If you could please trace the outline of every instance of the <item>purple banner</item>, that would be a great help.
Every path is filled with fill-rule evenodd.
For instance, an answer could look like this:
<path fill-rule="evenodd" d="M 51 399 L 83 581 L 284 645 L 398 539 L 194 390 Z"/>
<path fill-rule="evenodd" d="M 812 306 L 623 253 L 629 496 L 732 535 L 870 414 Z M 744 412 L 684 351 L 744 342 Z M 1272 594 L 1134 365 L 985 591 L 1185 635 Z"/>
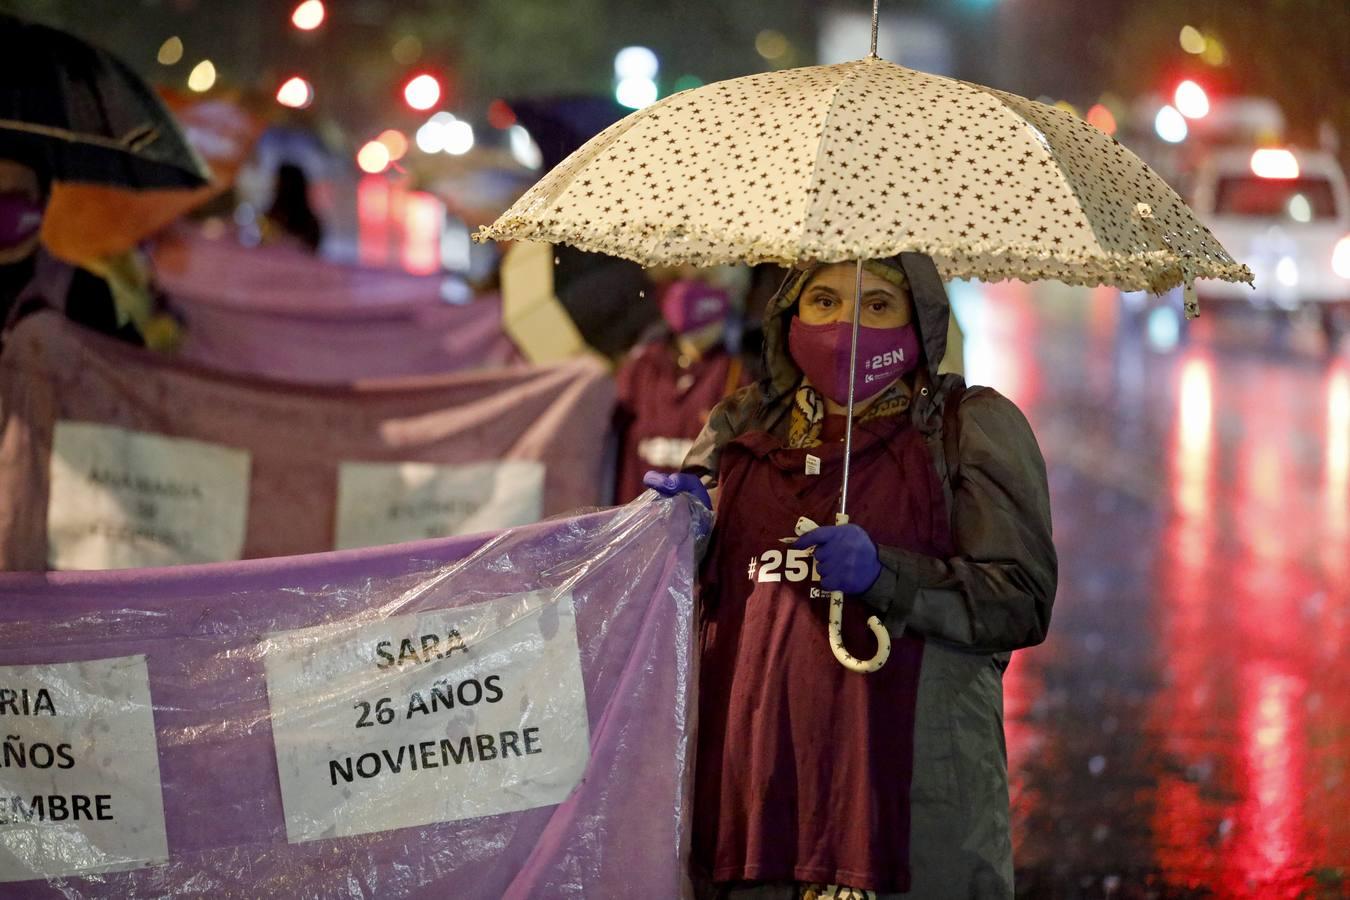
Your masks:
<path fill-rule="evenodd" d="M 524 360 L 501 328 L 501 304 L 496 296 L 481 297 L 459 306 L 443 300 L 446 278 L 340 264 L 279 247 L 246 248 L 224 239 L 212 240 L 182 229 L 155 247 L 156 279 L 186 323 L 180 357 L 222 371 L 308 383 L 339 384 L 374 378 L 437 374 L 517 364 Z"/>
<path fill-rule="evenodd" d="M 49 312 L 26 317 L 7 337 L 0 361 L 0 569 L 140 567 L 312 553 L 508 527 L 596 505 L 602 500 L 602 448 L 613 408 L 614 382 L 597 362 L 578 361 L 547 368 L 513 368 L 461 374 L 375 381 L 346 386 L 302 386 L 215 372 L 92 334 Z"/>
<path fill-rule="evenodd" d="M 342 384 L 377 378 L 402 377 L 495 368 L 523 363 L 523 358 L 501 328 L 499 300 L 483 296 L 462 307 L 441 303 L 405 309 L 372 308 L 334 311 L 274 312 L 197 299 L 175 298 L 175 308 L 185 321 L 185 334 L 177 356 L 216 370 L 310 384 Z"/>
<path fill-rule="evenodd" d="M 269 896 L 519 898 L 551 896 L 678 896 L 684 892 L 689 787 L 694 557 L 689 503 L 660 500 L 489 535 L 288 559 L 106 573 L 0 574 L 0 705 L 9 735 L 0 780 L 0 895 L 30 897 Z M 154 752 L 108 752 L 148 738 Z M 454 620 L 459 626 L 438 632 L 428 623 Z"/>

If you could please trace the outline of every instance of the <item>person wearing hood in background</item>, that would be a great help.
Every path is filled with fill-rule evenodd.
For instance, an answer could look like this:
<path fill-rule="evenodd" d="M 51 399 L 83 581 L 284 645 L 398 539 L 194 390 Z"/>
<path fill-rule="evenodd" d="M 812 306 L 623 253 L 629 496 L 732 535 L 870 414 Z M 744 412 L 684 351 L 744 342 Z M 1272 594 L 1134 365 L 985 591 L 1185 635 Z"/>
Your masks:
<path fill-rule="evenodd" d="M 927 255 L 906 253 L 864 265 L 847 526 L 825 525 L 793 541 L 798 516 L 829 524 L 839 507 L 856 264 L 819 265 L 791 274 L 765 312 L 765 378 L 719 403 L 677 475 L 649 474 L 645 482 L 663 495 L 688 492 L 717 510 L 700 576 L 700 699 L 693 824 L 693 876 L 702 897 L 769 900 L 829 897 L 1002 898 L 1014 893 L 1001 679 L 1012 652 L 1045 639 L 1058 577 L 1044 462 L 1029 424 L 1013 403 L 987 387 L 966 389 L 960 375 L 940 374 L 950 307 L 935 265 Z M 872 675 L 852 672 L 834 660 L 826 633 L 831 590 L 845 593 L 843 642 L 856 657 L 869 659 L 877 647 L 864 620 L 879 616 L 893 638 L 889 661 Z"/>
<path fill-rule="evenodd" d="M 5 138 L 0 136 L 0 334 L 26 313 L 44 306 L 64 311 L 68 318 L 84 326 L 134 344 L 143 344 L 143 337 L 133 322 L 121 321 L 111 286 L 105 279 L 84 268 L 62 262 L 45 251 L 40 242 L 41 229 L 52 186 L 52 176 L 47 159 L 27 148 L 8 146 Z"/>
<path fill-rule="evenodd" d="M 300 166 L 286 161 L 278 167 L 274 183 L 273 201 L 262 221 L 262 239 L 265 244 L 289 244 L 310 253 L 318 253 L 323 239 L 323 226 L 312 208 L 308 177 Z"/>
<path fill-rule="evenodd" d="M 715 404 L 750 381 L 742 356 L 727 349 L 728 325 L 733 312 L 730 292 L 724 287 L 702 279 L 678 277 L 659 288 L 659 302 L 664 326 L 659 336 L 638 345 L 625 360 L 616 374 L 618 392 L 615 422 L 619 437 L 619 465 L 616 484 L 616 502 L 625 503 L 639 496 L 644 489 L 643 479 L 645 471 L 677 472 Z"/>

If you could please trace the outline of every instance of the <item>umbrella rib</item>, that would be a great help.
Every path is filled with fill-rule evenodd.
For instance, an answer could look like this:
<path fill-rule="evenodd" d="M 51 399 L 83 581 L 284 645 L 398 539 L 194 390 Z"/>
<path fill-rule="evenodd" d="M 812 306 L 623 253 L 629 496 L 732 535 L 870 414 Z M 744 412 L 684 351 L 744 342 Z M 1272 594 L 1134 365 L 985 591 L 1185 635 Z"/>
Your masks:
<path fill-rule="evenodd" d="M 7 119 L 0 119 L 0 129 L 25 132 L 75 143 L 83 143 L 123 151 L 131 151 L 135 149 L 123 140 L 108 138 L 96 135 L 74 132 L 66 129 Z"/>
<path fill-rule="evenodd" d="M 821 161 L 829 131 L 828 127 L 844 88 L 857 76 L 861 63 L 855 63 L 853 68 L 837 85 L 821 125 L 821 131 L 811 171 L 811 178 L 814 183 L 815 174 L 820 170 Z M 812 196 L 803 215 L 801 231 L 797 244 L 798 255 L 804 246 L 816 198 Z"/>

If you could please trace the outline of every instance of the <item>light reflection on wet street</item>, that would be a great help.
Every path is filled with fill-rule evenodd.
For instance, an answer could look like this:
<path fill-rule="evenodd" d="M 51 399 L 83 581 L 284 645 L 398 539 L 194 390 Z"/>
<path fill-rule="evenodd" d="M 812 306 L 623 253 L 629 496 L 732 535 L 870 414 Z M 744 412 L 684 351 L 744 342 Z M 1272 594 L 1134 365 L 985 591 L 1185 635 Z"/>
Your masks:
<path fill-rule="evenodd" d="M 1176 346 L 1165 313 L 1152 322 L 1128 311 L 1115 291 L 1004 284 L 989 286 L 958 285 L 953 295 L 967 338 L 967 379 L 1003 390 L 1029 414 L 1049 464 L 1061 577 L 1050 637 L 1043 646 L 1016 654 L 1004 683 L 1019 895 L 1052 897 L 1103 896 L 1339 897 L 1350 894 L 1350 507 L 1350 359 L 1327 360 L 1313 334 L 1297 327 L 1278 345 L 1264 321 L 1209 314 L 1187 327 Z"/>

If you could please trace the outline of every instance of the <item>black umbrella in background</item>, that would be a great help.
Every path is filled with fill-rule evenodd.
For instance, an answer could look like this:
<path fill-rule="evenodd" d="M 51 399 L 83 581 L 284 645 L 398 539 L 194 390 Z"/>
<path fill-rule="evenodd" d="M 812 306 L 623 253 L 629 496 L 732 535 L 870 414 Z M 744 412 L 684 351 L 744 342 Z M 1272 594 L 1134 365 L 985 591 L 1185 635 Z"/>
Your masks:
<path fill-rule="evenodd" d="M 0 156 L 42 164 L 54 179 L 145 188 L 199 187 L 207 182 L 210 174 L 158 97 L 132 69 L 108 53 L 59 30 L 0 13 Z"/>
<path fill-rule="evenodd" d="M 650 295 L 651 285 L 641 267 L 626 260 L 561 245 L 553 248 L 556 263 L 553 273 L 553 291 L 587 344 L 606 356 L 617 357 L 631 347 L 660 315 Z M 540 150 L 543 169 L 552 169 L 581 145 L 629 112 L 603 95 L 520 99 L 508 103 L 518 122 L 528 132 Z"/>
<path fill-rule="evenodd" d="M 521 99 L 512 101 L 508 104 L 520 125 L 528 131 L 541 152 L 543 170 L 550 170 L 592 137 L 623 117 L 629 110 L 620 106 L 611 98 L 599 95 Z"/>

